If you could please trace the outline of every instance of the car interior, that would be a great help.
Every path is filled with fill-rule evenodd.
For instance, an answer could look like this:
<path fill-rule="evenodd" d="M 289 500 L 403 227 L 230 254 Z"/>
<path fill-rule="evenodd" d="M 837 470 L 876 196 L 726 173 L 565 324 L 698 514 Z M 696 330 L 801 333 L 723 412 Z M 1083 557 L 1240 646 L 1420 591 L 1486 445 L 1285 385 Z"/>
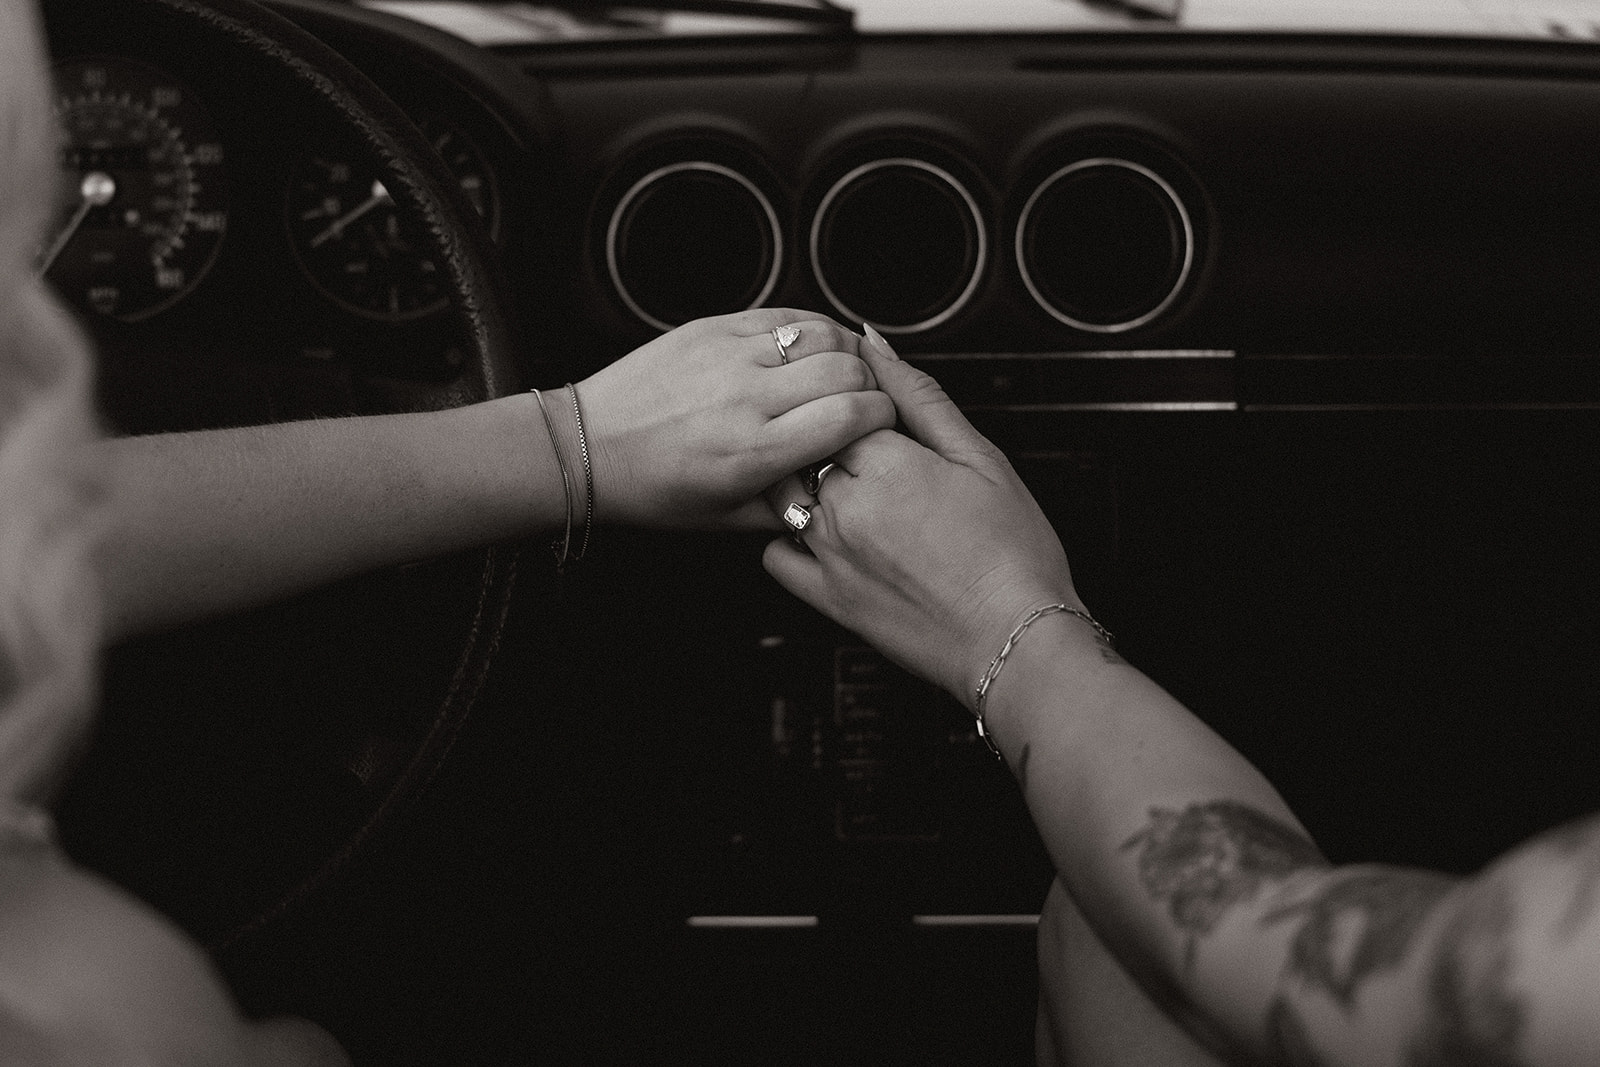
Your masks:
<path fill-rule="evenodd" d="M 45 274 L 95 339 L 103 416 L 112 433 L 145 433 L 449 406 L 582 378 L 684 321 L 759 306 L 796 307 L 879 328 L 1009 456 L 1063 537 L 1080 592 L 1129 658 L 1265 770 L 1329 857 L 1470 872 L 1536 831 L 1593 809 L 1600 730 L 1600 415 L 1600 55 L 1593 30 L 1535 18 L 1519 33 L 1184 28 L 1158 5 L 1096 4 L 1060 26 L 875 29 L 834 3 L 442 4 L 277 0 L 42 0 L 62 130 L 63 212 L 77 220 Z M 1006 766 L 991 756 L 965 710 L 782 591 L 760 566 L 764 535 L 606 529 L 590 559 L 558 577 L 546 544 L 500 545 L 369 575 L 257 611 L 127 641 L 107 652 L 101 722 L 58 814 L 68 851 L 160 908 L 209 948 L 247 1011 L 304 1014 L 332 1030 L 359 1064 L 1022 1064 L 1033 1060 L 1037 915 L 1053 873 Z M 441 29 L 437 9 L 492 34 Z"/>

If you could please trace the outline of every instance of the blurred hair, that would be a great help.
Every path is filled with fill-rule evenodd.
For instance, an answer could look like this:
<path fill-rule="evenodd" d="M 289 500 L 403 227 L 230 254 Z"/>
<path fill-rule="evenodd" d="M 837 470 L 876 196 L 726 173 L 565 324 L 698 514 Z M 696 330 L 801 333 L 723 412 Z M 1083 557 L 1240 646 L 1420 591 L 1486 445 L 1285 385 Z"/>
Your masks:
<path fill-rule="evenodd" d="M 86 732 L 95 705 L 99 610 L 90 562 L 98 481 L 85 445 L 97 434 L 92 408 L 92 367 L 88 345 L 76 325 L 35 276 L 35 259 L 54 206 L 49 192 L 59 185 L 54 157 L 57 140 L 49 105 L 42 43 L 32 4 L 24 0 L 0 0 L 0 799 L 42 804 L 61 780 Z"/>

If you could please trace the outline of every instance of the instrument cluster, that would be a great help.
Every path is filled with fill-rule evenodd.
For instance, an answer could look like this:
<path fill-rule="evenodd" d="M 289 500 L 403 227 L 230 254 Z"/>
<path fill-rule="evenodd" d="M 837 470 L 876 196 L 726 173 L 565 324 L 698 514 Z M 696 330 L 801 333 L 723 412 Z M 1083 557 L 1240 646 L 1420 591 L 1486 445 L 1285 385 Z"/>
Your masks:
<path fill-rule="evenodd" d="M 53 5 L 46 10 L 58 142 L 56 212 L 36 251 L 36 269 L 81 321 L 97 349 L 100 404 L 108 424 L 124 432 L 175 430 L 439 405 L 458 388 L 470 343 L 448 305 L 446 273 L 433 259 L 425 221 L 400 208 L 383 184 L 384 162 L 330 121 L 313 101 L 169 35 L 127 32 L 119 9 Z M 509 202 L 527 171 L 517 134 L 445 73 L 393 55 L 365 69 L 410 116 L 459 186 L 462 204 L 481 218 L 485 243 L 530 230 Z"/>
<path fill-rule="evenodd" d="M 54 66 L 62 196 L 57 221 L 40 256 L 39 269 L 67 302 L 85 315 L 137 323 L 172 309 L 201 289 L 217 261 L 230 228 L 230 190 L 263 177 L 231 166 L 231 154 L 204 100 L 177 77 L 151 64 L 111 54 L 67 58 Z M 446 302 L 436 267 L 377 176 L 378 168 L 336 143 L 292 151 L 291 169 L 266 183 L 281 184 L 282 238 L 303 281 L 334 309 L 391 324 L 442 312 Z M 498 182 L 488 160 L 470 135 L 439 113 L 423 117 L 425 133 L 455 174 L 466 197 L 493 233 L 499 217 Z"/>

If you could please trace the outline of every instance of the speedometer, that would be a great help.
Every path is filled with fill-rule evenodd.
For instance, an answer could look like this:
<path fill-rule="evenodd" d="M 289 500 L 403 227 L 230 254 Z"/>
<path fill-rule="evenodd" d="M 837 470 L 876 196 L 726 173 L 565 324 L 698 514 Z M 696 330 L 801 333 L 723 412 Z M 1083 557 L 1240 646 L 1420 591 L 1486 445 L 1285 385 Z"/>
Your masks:
<path fill-rule="evenodd" d="M 123 59 L 96 57 L 69 61 L 55 68 L 58 123 L 63 134 L 59 170 L 65 186 L 62 210 L 40 259 L 41 271 L 67 301 L 84 310 L 129 321 L 146 318 L 174 304 L 197 285 L 212 265 L 228 223 L 221 142 L 205 113 L 182 86 L 159 70 Z"/>

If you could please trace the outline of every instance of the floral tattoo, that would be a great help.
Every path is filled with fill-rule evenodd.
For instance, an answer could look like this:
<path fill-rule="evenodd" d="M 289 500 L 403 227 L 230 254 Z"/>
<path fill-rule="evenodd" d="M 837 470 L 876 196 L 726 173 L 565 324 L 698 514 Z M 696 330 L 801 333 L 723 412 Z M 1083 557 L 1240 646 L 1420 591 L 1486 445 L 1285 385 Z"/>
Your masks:
<path fill-rule="evenodd" d="M 1313 843 L 1300 832 L 1244 804 L 1225 800 L 1191 805 L 1182 811 L 1152 808 L 1148 826 L 1124 843 L 1123 850 L 1138 848 L 1138 870 L 1141 883 L 1152 898 L 1166 903 L 1174 923 L 1187 935 L 1185 962 L 1192 965 L 1199 938 L 1209 933 L 1233 906 L 1255 898 L 1265 884 L 1281 881 L 1296 871 L 1328 865 Z"/>
<path fill-rule="evenodd" d="M 1413 1045 L 1408 1061 L 1411 1067 L 1523 1067 L 1526 1061 L 1517 1050 L 1526 1027 L 1526 1008 L 1508 987 L 1512 967 L 1510 937 L 1514 919 L 1513 897 L 1507 886 L 1491 883 L 1481 889 L 1451 921 L 1443 935 L 1441 948 L 1427 983 L 1428 1016 L 1419 1040 Z"/>
<path fill-rule="evenodd" d="M 1263 921 L 1269 925 L 1295 919 L 1302 921 L 1291 946 L 1289 972 L 1311 988 L 1331 995 L 1345 1010 L 1351 1008 L 1363 982 L 1377 972 L 1400 965 L 1408 953 L 1417 930 L 1456 883 L 1451 878 L 1427 872 L 1400 870 L 1369 870 L 1332 882 L 1312 897 L 1269 912 Z"/>

